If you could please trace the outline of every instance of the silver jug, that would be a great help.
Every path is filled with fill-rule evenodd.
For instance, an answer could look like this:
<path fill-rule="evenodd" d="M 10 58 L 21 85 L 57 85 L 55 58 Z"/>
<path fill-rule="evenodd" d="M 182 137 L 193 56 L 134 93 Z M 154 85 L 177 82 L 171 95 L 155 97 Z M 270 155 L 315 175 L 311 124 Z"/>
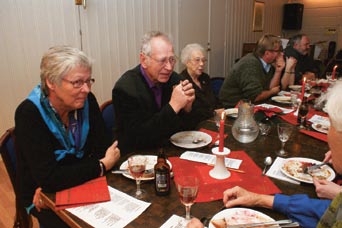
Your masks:
<path fill-rule="evenodd" d="M 235 139 L 240 142 L 243 143 L 249 143 L 253 141 L 257 138 L 259 131 L 258 125 L 257 124 L 254 118 L 254 105 L 248 100 L 244 99 L 239 102 L 238 109 L 238 117 L 235 121 L 232 127 L 232 133 Z"/>

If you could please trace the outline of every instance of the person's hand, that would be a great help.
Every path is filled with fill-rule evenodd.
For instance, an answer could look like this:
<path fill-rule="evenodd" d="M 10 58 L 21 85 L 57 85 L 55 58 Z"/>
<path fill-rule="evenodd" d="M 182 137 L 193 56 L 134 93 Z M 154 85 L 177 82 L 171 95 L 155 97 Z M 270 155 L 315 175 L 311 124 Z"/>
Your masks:
<path fill-rule="evenodd" d="M 325 153 L 325 157 L 323 161 L 323 162 L 332 163 L 332 160 L 331 151 L 329 151 Z"/>
<path fill-rule="evenodd" d="M 107 150 L 105 154 L 105 157 L 99 160 L 105 165 L 106 170 L 110 170 L 115 164 L 119 159 L 120 157 L 120 151 L 118 147 L 117 148 L 118 143 L 116 140 Z"/>
<path fill-rule="evenodd" d="M 195 93 L 191 83 L 187 80 L 183 81 L 181 81 L 181 83 L 174 87 L 169 104 L 170 104 L 174 111 L 177 113 L 182 109 L 186 109 L 186 111 L 191 111 L 192 104 L 195 98 Z"/>
<path fill-rule="evenodd" d="M 229 208 L 236 206 L 246 206 L 250 207 L 257 206 L 268 208 L 272 208 L 273 203 L 274 199 L 274 196 L 268 195 L 259 194 L 251 192 L 248 191 L 238 186 L 228 189 L 223 193 L 223 202 L 226 207 Z"/>
<path fill-rule="evenodd" d="M 33 203 L 35 206 L 38 212 L 42 211 L 41 210 L 41 209 L 45 209 L 48 208 L 44 203 L 41 198 L 40 194 L 42 189 L 40 187 L 38 188 L 37 188 L 33 197 Z"/>
<path fill-rule="evenodd" d="M 328 199 L 334 199 L 338 193 L 342 191 L 342 187 L 339 185 L 333 182 L 325 180 L 320 180 L 316 178 L 313 178 L 313 182 L 316 188 L 316 193 L 318 197 Z"/>
<path fill-rule="evenodd" d="M 188 223 L 186 227 L 189 228 L 203 228 L 204 226 L 200 221 L 200 220 L 196 218 L 192 218 Z"/>
<path fill-rule="evenodd" d="M 280 91 L 280 86 L 276 86 L 272 88 L 271 87 L 270 91 L 272 95 L 278 94 Z"/>
<path fill-rule="evenodd" d="M 284 62 L 283 54 L 279 54 L 277 58 L 276 57 L 275 66 L 274 65 L 276 72 L 281 72 L 285 67 L 285 60 Z"/>
<path fill-rule="evenodd" d="M 187 103 L 184 108 L 184 109 L 186 112 L 190 112 L 192 109 L 192 105 L 195 99 L 195 90 L 193 88 L 192 84 L 187 80 L 183 81 L 182 80 L 181 85 L 182 85 L 184 94 L 187 96 Z"/>
<path fill-rule="evenodd" d="M 286 67 L 285 71 L 290 72 L 294 72 L 295 67 L 297 63 L 297 61 L 294 57 L 290 56 L 292 57 L 286 57 Z"/>

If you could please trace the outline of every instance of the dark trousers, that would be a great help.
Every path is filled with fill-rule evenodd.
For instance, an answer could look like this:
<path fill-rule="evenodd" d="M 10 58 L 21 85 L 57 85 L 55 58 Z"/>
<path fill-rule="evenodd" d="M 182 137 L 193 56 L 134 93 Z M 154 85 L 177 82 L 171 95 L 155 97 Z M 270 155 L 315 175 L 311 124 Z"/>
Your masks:
<path fill-rule="evenodd" d="M 41 228 L 69 228 L 69 226 L 55 214 L 52 210 L 48 209 L 43 209 L 39 212 L 35 209 L 37 208 L 32 208 L 31 213 L 34 217 L 35 216 L 38 220 Z"/>

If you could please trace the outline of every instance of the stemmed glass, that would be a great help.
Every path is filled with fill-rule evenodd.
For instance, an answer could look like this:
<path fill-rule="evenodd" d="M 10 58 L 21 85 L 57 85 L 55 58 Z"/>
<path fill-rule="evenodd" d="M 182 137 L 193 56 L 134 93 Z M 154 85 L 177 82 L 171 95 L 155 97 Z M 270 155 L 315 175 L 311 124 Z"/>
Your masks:
<path fill-rule="evenodd" d="M 132 195 L 136 198 L 140 199 L 144 197 L 146 194 L 146 192 L 140 188 L 141 177 L 142 177 L 145 171 L 146 163 L 146 157 L 142 155 L 134 155 L 128 158 L 128 167 L 131 175 L 136 181 L 137 188 L 135 192 L 132 193 Z"/>
<path fill-rule="evenodd" d="M 281 149 L 276 153 L 279 156 L 286 156 L 289 154 L 284 150 L 285 144 L 288 140 L 289 139 L 292 132 L 292 126 L 290 124 L 286 123 L 280 123 L 277 125 L 278 135 L 279 138 L 282 143 Z"/>
<path fill-rule="evenodd" d="M 191 219 L 190 212 L 191 207 L 197 197 L 199 185 L 199 180 L 197 177 L 193 176 L 184 176 L 177 178 L 176 185 L 179 195 L 180 200 L 183 205 L 185 205 L 186 213 L 185 220 L 190 220 Z"/>
<path fill-rule="evenodd" d="M 301 129 L 305 129 L 305 127 L 306 117 L 309 111 L 309 108 L 307 102 L 302 102 L 299 107 L 298 114 L 299 119 L 300 117 L 300 124 L 299 128 Z"/>

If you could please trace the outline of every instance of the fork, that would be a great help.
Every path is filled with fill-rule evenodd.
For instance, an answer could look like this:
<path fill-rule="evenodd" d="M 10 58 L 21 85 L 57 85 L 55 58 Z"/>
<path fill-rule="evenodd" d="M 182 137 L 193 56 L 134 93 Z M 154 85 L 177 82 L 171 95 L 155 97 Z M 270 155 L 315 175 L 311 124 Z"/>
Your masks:
<path fill-rule="evenodd" d="M 321 168 L 319 167 L 329 164 L 324 162 L 322 163 L 310 166 L 306 166 L 303 171 L 305 174 L 308 174 L 314 170 L 319 168 Z"/>

